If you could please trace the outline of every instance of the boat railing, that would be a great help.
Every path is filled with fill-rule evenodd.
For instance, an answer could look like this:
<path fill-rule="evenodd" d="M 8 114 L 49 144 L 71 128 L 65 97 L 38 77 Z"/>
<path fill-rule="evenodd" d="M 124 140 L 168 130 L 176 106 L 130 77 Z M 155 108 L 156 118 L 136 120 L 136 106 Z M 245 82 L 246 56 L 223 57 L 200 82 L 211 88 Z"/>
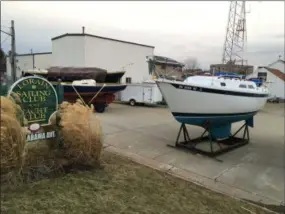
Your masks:
<path fill-rule="evenodd" d="M 238 76 L 232 76 L 224 75 L 220 75 L 222 76 L 218 76 L 218 79 L 224 78 L 225 79 L 234 79 L 241 80 L 242 78 Z"/>

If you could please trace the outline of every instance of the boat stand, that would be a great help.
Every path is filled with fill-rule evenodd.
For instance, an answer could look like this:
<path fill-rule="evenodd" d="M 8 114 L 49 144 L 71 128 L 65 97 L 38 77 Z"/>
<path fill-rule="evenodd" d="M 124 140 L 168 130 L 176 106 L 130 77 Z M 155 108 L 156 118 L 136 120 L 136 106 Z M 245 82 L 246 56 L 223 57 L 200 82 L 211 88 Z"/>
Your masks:
<path fill-rule="evenodd" d="M 195 154 L 199 153 L 206 156 L 210 157 L 214 157 L 242 146 L 248 144 L 250 140 L 249 135 L 249 130 L 248 125 L 249 127 L 247 120 L 245 122 L 233 135 L 231 134 L 228 138 L 221 140 L 215 140 L 211 134 L 211 129 L 210 125 L 204 126 L 204 131 L 201 136 L 197 138 L 191 139 L 185 124 L 183 122 L 181 125 L 176 139 L 175 146 L 171 145 L 167 145 L 173 147 L 186 149 Z M 243 131 L 243 138 L 236 137 L 236 135 Z M 179 142 L 180 137 L 183 132 L 184 141 Z M 208 131 L 208 135 L 206 137 L 205 135 Z"/>

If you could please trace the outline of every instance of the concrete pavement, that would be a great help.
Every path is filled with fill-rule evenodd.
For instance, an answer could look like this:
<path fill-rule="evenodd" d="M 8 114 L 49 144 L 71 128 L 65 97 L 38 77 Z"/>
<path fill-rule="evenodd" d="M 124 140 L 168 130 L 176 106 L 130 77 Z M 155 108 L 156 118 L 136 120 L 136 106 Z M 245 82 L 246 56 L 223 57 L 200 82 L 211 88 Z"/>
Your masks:
<path fill-rule="evenodd" d="M 106 150 L 119 153 L 133 159 L 134 160 L 183 178 L 217 191 L 234 196 L 264 203 L 277 205 L 284 204 L 284 177 L 285 173 L 284 132 L 284 105 L 278 104 L 268 104 L 255 118 L 255 127 L 250 130 L 250 134 L 251 140 L 250 144 L 227 153 L 218 157 L 222 161 L 216 161 L 210 158 L 169 147 L 166 144 L 174 144 L 180 125 L 172 116 L 169 112 L 167 108 L 155 107 L 133 107 L 122 104 L 112 104 L 104 114 L 96 114 L 100 119 L 103 127 Z M 199 127 L 189 126 L 188 129 L 190 136 L 196 137 L 200 135 L 203 130 Z M 242 123 L 234 124 L 233 128 L 237 129 Z"/>

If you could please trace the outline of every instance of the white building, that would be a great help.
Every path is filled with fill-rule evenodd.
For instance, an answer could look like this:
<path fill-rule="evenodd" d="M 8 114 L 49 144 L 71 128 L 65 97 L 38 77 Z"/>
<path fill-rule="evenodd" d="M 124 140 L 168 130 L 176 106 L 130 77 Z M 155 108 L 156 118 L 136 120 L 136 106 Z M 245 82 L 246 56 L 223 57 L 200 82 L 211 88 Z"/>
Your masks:
<path fill-rule="evenodd" d="M 275 62 L 270 64 L 267 66 L 261 66 L 257 68 L 255 72 L 248 76 L 246 77 L 249 78 L 262 78 L 267 82 L 269 90 L 270 90 L 271 97 L 276 97 L 281 99 L 285 99 L 285 90 L 284 86 L 285 80 L 285 61 L 280 59 Z"/>
<path fill-rule="evenodd" d="M 126 80 L 133 82 L 141 82 L 150 79 L 146 57 L 154 54 L 154 47 L 146 45 L 102 37 L 83 33 L 81 34 L 65 34 L 52 39 L 52 66 L 63 66 L 86 67 L 97 67 L 105 69 L 109 72 L 119 71 L 124 69 L 126 72 L 121 82 L 126 82 Z"/>
<path fill-rule="evenodd" d="M 17 71 L 16 69 L 16 77 L 19 78 L 21 77 L 21 74 L 23 70 L 36 68 L 40 68 L 45 69 L 51 66 L 52 54 L 51 52 L 40 52 L 42 53 L 38 53 L 18 54 L 16 57 L 17 66 L 16 64 Z M 7 57 L 7 77 L 11 77 L 11 66 L 9 61 L 9 57 Z"/>
<path fill-rule="evenodd" d="M 21 71 L 25 69 L 32 69 L 34 61 L 34 68 L 40 68 L 44 69 L 53 66 L 84 67 L 96 67 L 105 69 L 109 72 L 112 72 L 125 70 L 126 72 L 122 79 L 122 83 L 129 82 L 136 83 L 151 79 L 152 77 L 149 73 L 146 57 L 150 55 L 154 55 L 154 47 L 152 46 L 119 40 L 83 33 L 79 34 L 64 34 L 54 38 L 52 38 L 52 53 L 46 53 L 24 54 L 17 56 L 17 77 L 21 76 Z M 11 77 L 11 69 L 8 65 L 7 71 L 7 75 Z"/>

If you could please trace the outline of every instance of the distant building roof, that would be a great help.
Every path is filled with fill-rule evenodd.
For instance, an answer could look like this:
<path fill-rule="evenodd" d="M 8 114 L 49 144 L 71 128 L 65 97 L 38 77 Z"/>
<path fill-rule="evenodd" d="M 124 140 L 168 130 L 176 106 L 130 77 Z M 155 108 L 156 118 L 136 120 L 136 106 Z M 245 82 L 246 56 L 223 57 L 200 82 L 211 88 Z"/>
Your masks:
<path fill-rule="evenodd" d="M 229 67 L 244 68 L 253 68 L 253 66 L 252 65 L 248 65 L 234 64 L 212 64 L 211 63 L 210 68 L 217 67 Z"/>
<path fill-rule="evenodd" d="M 274 63 L 279 62 L 281 62 L 285 64 L 285 61 L 281 59 L 279 59 L 275 62 Z M 272 64 L 273 64 L 273 63 L 272 63 Z"/>
<path fill-rule="evenodd" d="M 154 56 L 155 63 L 164 64 L 173 65 L 177 65 L 183 67 L 184 65 L 184 64 L 177 61 L 171 58 L 160 56 Z"/>
<path fill-rule="evenodd" d="M 16 54 L 16 56 L 25 56 L 38 55 L 52 54 L 52 52 L 36 52 L 34 53 L 30 53 L 20 54 Z"/>
<path fill-rule="evenodd" d="M 52 54 L 52 52 L 34 52 L 32 53 L 22 53 L 20 54 L 16 53 L 17 58 L 18 57 L 25 56 L 40 55 L 43 55 Z M 9 58 L 9 55 L 7 55 L 7 58 Z"/>
<path fill-rule="evenodd" d="M 264 68 L 270 72 L 274 75 L 278 77 L 285 82 L 285 73 L 282 73 L 280 70 L 276 69 L 267 67 L 263 67 L 261 66 L 258 68 Z"/>
<path fill-rule="evenodd" d="M 70 36 L 86 36 L 98 38 L 108 40 L 119 42 L 130 44 L 146 47 L 152 48 L 156 48 L 153 46 L 147 45 L 131 42 L 120 40 L 104 37 L 99 36 L 90 34 L 82 33 L 65 33 L 67 34 L 63 34 L 59 36 L 55 37 L 51 39 L 52 41 L 55 40 L 65 37 Z"/>
<path fill-rule="evenodd" d="M 274 62 L 269 64 L 268 66 L 272 66 L 274 64 L 278 62 L 280 62 L 284 64 L 285 64 L 285 61 L 281 59 L 278 59 L 278 60 Z M 264 66 L 258 66 L 261 67 L 266 67 Z"/>

